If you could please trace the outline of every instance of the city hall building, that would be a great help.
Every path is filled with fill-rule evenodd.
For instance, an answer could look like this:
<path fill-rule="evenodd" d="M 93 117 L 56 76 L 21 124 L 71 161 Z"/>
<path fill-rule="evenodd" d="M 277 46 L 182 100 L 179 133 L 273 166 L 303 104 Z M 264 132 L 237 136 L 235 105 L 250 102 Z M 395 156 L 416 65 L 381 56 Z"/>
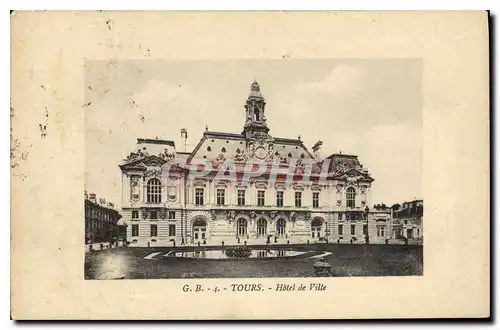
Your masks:
<path fill-rule="evenodd" d="M 383 242 L 391 233 L 382 226 L 389 225 L 389 221 L 376 221 L 369 214 L 371 184 L 374 180 L 355 155 L 333 154 L 325 158 L 320 157 L 321 140 L 317 142 L 310 151 L 301 140 L 271 136 L 266 119 L 266 102 L 260 91 L 260 85 L 254 81 L 242 112 L 242 131 L 238 133 L 226 133 L 205 130 L 201 139 L 192 152 L 178 152 L 173 141 L 160 139 L 138 139 L 135 149 L 119 166 L 122 172 L 122 214 L 127 226 L 127 238 L 131 246 L 199 244 L 250 244 L 315 242 L 364 243 L 367 238 L 370 243 Z M 187 138 L 187 130 L 182 130 L 183 137 Z M 374 221 L 373 225 L 369 223 L 371 217 Z"/>

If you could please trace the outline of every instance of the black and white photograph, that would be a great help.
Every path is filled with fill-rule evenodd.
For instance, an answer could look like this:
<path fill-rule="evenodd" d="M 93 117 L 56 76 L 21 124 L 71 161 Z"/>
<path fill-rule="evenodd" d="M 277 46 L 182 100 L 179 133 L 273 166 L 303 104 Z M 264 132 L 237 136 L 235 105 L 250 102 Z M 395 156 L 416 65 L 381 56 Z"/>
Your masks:
<path fill-rule="evenodd" d="M 11 197 L 11 318 L 15 320 L 319 320 L 485 318 L 491 314 L 490 112 L 489 13 L 484 11 L 124 11 L 18 12 L 11 15 Z"/>
<path fill-rule="evenodd" d="M 422 61 L 418 59 L 343 59 L 297 60 L 284 58 L 279 60 L 175 61 L 153 60 L 85 61 L 85 279 L 243 278 L 258 277 L 420 276 L 424 273 L 423 250 L 424 237 L 422 183 Z"/>

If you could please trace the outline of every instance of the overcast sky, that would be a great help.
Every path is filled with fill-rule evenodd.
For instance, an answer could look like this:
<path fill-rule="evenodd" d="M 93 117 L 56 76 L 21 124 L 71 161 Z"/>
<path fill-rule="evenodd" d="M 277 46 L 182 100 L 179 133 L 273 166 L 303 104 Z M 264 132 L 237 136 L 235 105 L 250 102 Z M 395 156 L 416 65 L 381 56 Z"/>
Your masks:
<path fill-rule="evenodd" d="M 422 65 L 419 59 L 299 60 L 283 59 L 277 60 L 183 61 L 141 60 L 119 61 L 86 61 L 85 98 L 91 103 L 86 109 L 86 189 L 121 206 L 121 173 L 117 165 L 133 150 L 137 137 L 175 140 L 178 152 L 184 149 L 180 133 L 181 127 L 188 130 L 188 152 L 201 140 L 206 124 L 211 131 L 241 133 L 244 124 L 245 114 L 244 104 L 252 82 L 256 78 L 267 101 L 266 116 L 271 136 L 296 138 L 299 134 L 309 150 L 316 141 L 322 140 L 324 156 L 334 153 L 356 154 L 375 179 L 372 188 L 372 204 L 381 203 L 391 204 L 422 197 Z"/>

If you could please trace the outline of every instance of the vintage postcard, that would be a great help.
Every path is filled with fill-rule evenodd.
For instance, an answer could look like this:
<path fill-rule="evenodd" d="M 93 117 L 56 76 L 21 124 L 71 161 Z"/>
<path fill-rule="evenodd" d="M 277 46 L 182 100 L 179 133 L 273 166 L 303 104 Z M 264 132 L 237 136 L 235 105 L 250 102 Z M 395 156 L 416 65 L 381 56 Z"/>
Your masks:
<path fill-rule="evenodd" d="M 486 12 L 209 12 L 15 12 L 12 16 L 12 295 L 12 318 L 21 319 L 311 319 L 474 317 L 489 317 L 489 116 L 488 17 Z"/>

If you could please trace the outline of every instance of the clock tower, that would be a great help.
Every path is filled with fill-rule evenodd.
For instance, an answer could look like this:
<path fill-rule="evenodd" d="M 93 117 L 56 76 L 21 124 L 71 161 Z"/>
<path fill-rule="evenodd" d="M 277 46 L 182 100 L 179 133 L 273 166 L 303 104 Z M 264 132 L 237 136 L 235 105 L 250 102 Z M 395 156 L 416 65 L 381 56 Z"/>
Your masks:
<path fill-rule="evenodd" d="M 260 91 L 260 86 L 257 81 L 254 81 L 251 86 L 250 93 L 246 101 L 245 107 L 246 111 L 246 120 L 242 134 L 245 136 L 248 155 L 252 158 L 262 161 L 267 161 L 273 158 L 273 138 L 268 134 L 269 130 L 266 123 L 265 110 L 266 102 Z"/>

